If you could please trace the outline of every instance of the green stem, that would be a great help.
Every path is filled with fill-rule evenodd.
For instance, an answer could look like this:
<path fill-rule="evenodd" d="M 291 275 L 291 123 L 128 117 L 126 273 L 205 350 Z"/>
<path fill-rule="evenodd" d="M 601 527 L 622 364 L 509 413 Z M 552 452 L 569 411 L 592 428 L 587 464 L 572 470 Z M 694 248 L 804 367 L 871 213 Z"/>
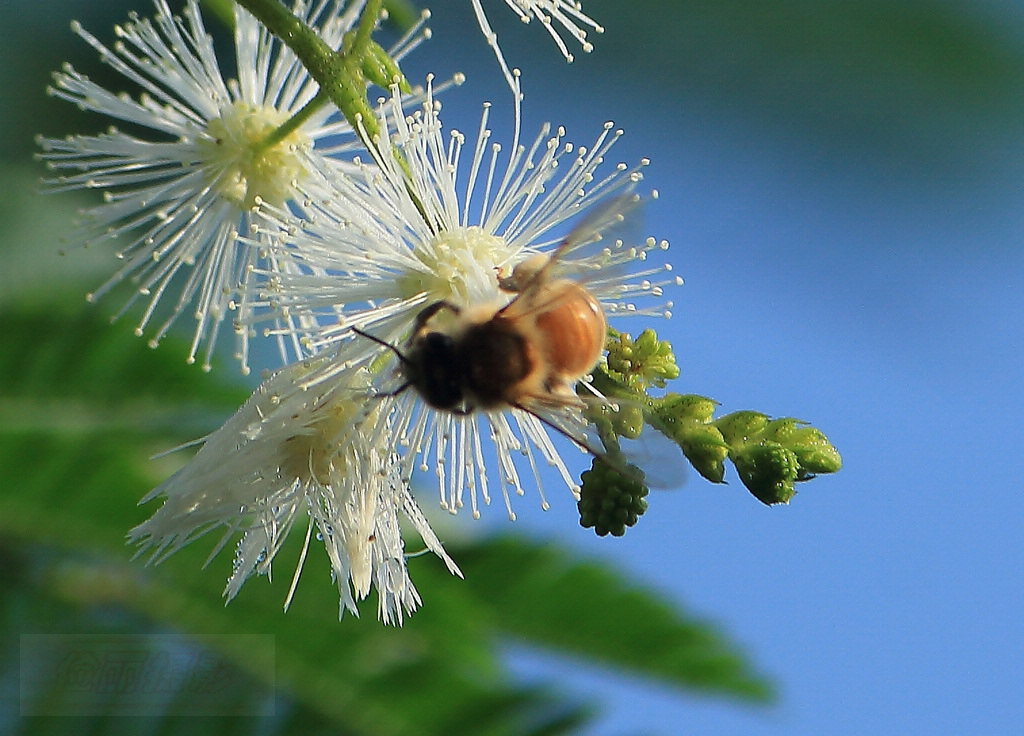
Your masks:
<path fill-rule="evenodd" d="M 345 54 L 357 58 L 363 57 L 368 49 L 372 33 L 380 16 L 383 5 L 383 0 L 367 0 L 356 33 L 352 39 L 350 48 L 344 48 Z"/>
<path fill-rule="evenodd" d="M 322 87 L 315 96 L 281 125 L 255 146 L 257 150 L 264 151 L 276 145 L 301 126 L 306 120 L 330 99 Z"/>
<path fill-rule="evenodd" d="M 282 139 L 309 115 L 324 93 L 341 111 L 368 150 L 377 150 L 378 121 L 367 100 L 365 77 L 362 70 L 362 56 L 368 53 L 372 33 L 380 16 L 383 0 L 367 0 L 356 33 L 346 36 L 341 54 L 332 50 L 315 31 L 288 10 L 277 0 L 235 0 L 239 5 L 247 10 L 290 48 L 321 87 L 321 92 L 306 106 L 264 141 L 261 147 L 267 147 Z M 415 192 L 407 161 L 397 148 L 393 146 L 393 153 L 405 174 L 406 188 L 426 224 L 433 230 L 433 223 Z"/>
<path fill-rule="evenodd" d="M 308 71 L 357 132 L 363 131 L 363 143 L 368 147 L 372 146 L 378 131 L 376 118 L 366 98 L 366 85 L 361 70 L 361 63 L 353 63 L 353 59 L 337 53 L 326 44 L 318 34 L 277 0 L 235 0 L 239 5 L 248 11 L 291 48 Z M 365 13 L 360 26 L 360 33 L 365 23 L 374 24 L 377 16 L 371 16 L 369 22 Z M 379 0 L 373 0 L 367 5 L 375 5 L 378 15 L 380 11 Z"/>
<path fill-rule="evenodd" d="M 202 6 L 207 10 L 217 16 L 223 25 L 227 28 L 233 31 L 235 26 L 234 4 L 232 0 L 201 0 Z"/>

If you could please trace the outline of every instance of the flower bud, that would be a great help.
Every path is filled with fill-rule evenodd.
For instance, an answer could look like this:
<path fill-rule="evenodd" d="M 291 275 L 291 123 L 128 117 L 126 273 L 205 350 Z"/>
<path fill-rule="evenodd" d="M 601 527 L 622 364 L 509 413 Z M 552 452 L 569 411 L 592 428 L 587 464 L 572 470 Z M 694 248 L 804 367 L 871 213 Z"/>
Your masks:
<path fill-rule="evenodd" d="M 626 528 L 635 525 L 647 508 L 645 497 L 649 492 L 644 483 L 644 475 L 640 469 L 631 465 L 622 470 L 612 465 L 605 459 L 594 457 L 591 469 L 581 475 L 580 499 L 578 505 L 581 526 L 594 529 L 599 536 L 605 536 L 610 533 L 615 537 L 624 535 Z"/>
<path fill-rule="evenodd" d="M 644 426 L 644 414 L 641 407 L 633 404 L 627 405 L 617 405 L 616 409 L 609 414 L 613 429 L 617 435 L 630 439 L 637 439 L 642 433 Z"/>
<path fill-rule="evenodd" d="M 748 444 L 738 449 L 734 448 L 731 456 L 743 483 L 754 496 L 767 505 L 788 503 L 795 494 L 794 482 L 800 478 L 800 464 L 795 453 L 775 442 L 762 441 L 756 444 Z"/>
<path fill-rule="evenodd" d="M 769 423 L 769 416 L 762 413 L 753 411 L 738 411 L 724 416 L 716 420 L 715 424 L 721 432 L 726 442 L 733 447 L 747 443 L 759 437 Z"/>
<path fill-rule="evenodd" d="M 697 471 L 707 480 L 717 483 L 723 482 L 725 469 L 724 462 L 729 454 L 729 448 L 724 440 L 720 431 L 714 425 L 693 423 L 685 427 L 681 433 L 681 438 L 677 440 L 687 458 Z"/>
<path fill-rule="evenodd" d="M 694 395 L 667 394 L 664 398 L 653 400 L 652 404 L 655 412 L 661 420 L 668 422 L 674 419 L 680 421 L 693 421 L 703 423 L 710 422 L 717 407 L 717 402 L 704 396 Z"/>
<path fill-rule="evenodd" d="M 809 478 L 818 473 L 832 473 L 841 469 L 842 461 L 840 454 L 824 434 L 818 429 L 794 418 L 783 418 L 771 421 L 764 434 L 765 438 L 778 442 L 794 452 L 799 460 L 801 471 L 799 480 Z"/>
<path fill-rule="evenodd" d="M 628 386 L 636 390 L 644 390 L 651 386 L 663 388 L 667 381 L 679 377 L 679 370 L 669 342 L 658 340 L 656 332 L 647 328 L 635 341 L 628 333 L 611 332 L 607 345 L 607 363 L 609 370 Z"/>
<path fill-rule="evenodd" d="M 367 54 L 363 59 L 362 72 L 367 80 L 386 90 L 390 88 L 392 84 L 398 84 L 401 92 L 406 93 L 411 93 L 412 89 L 395 60 L 378 44 L 371 40 L 368 45 Z"/>

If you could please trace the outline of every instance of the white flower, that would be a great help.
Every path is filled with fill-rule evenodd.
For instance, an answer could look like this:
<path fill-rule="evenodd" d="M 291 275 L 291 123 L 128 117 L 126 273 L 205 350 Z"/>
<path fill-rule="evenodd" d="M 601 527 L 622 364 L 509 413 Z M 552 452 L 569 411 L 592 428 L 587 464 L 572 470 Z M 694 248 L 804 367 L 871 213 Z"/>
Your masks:
<path fill-rule="evenodd" d="M 131 531 L 129 538 L 151 553 L 151 561 L 159 561 L 211 530 L 224 529 L 210 559 L 229 541 L 241 533 L 225 596 L 231 600 L 251 574 L 269 574 L 273 560 L 296 521 L 305 525 L 305 539 L 285 606 L 291 600 L 313 533 L 324 543 L 341 596 L 340 615 L 347 609 L 358 615 L 357 603 L 376 587 L 379 598 L 379 617 L 386 623 L 399 623 L 421 603 L 409 576 L 399 521 L 399 512 L 452 573 L 462 575 L 443 548 L 397 472 L 396 455 L 388 444 L 387 418 L 381 417 L 379 403 L 367 397 L 366 350 L 354 343 L 343 354 L 292 365 L 269 377 L 233 417 L 207 439 L 192 460 L 142 500 L 164 497 L 165 503 L 151 518 Z M 319 375 L 329 370 L 330 381 Z"/>
<path fill-rule="evenodd" d="M 39 137 L 43 160 L 61 175 L 48 181 L 53 190 L 102 189 L 105 202 L 86 211 L 86 242 L 117 241 L 124 265 L 89 298 L 97 298 L 128 277 L 137 287 L 129 304 L 140 297 L 148 302 L 136 331 L 141 336 L 156 313 L 158 302 L 175 291 L 179 294 L 150 341 L 154 347 L 177 318 L 190 309 L 197 321 L 189 362 L 206 342 L 206 369 L 217 333 L 235 303 L 238 287 L 257 258 L 257 251 L 238 246 L 236 237 L 249 231 L 252 205 L 259 200 L 281 204 L 323 195 L 322 171 L 343 165 L 329 156 L 354 147 L 350 126 L 331 117 L 334 108 L 323 104 L 280 140 L 265 147 L 265 139 L 315 98 L 318 87 L 290 50 L 247 13 L 236 6 L 235 49 L 238 79 L 223 78 L 196 0 L 187 0 L 183 19 L 173 16 L 165 0 L 155 0 L 156 16 L 151 20 L 132 15 L 130 23 L 114 28 L 118 41 L 109 48 L 74 22 L 72 30 L 98 51 L 103 61 L 141 91 L 137 98 L 108 91 L 66 64 L 49 93 L 129 126 L 126 132 L 113 127 L 100 136 L 76 135 L 61 139 Z M 317 24 L 325 41 L 336 48 L 358 17 L 359 3 L 343 14 L 337 4 L 322 1 L 298 7 L 304 21 Z M 240 334 L 239 357 L 247 371 L 247 334 Z M 414 32 L 396 52 L 399 57 L 418 42 Z"/>
<path fill-rule="evenodd" d="M 420 110 L 407 118 L 396 94 L 381 116 L 382 138 L 377 142 L 374 165 L 365 169 L 365 179 L 347 179 L 339 184 L 345 190 L 326 200 L 309 204 L 310 220 L 270 207 L 262 207 L 293 266 L 284 273 L 266 273 L 255 300 L 306 326 L 291 335 L 313 355 L 332 352 L 338 343 L 353 341 L 378 352 L 381 348 L 351 331 L 355 326 L 394 346 L 403 346 L 423 306 L 442 300 L 469 309 L 507 304 L 511 295 L 499 289 L 499 277 L 535 253 L 546 253 L 565 237 L 568 223 L 607 201 L 621 201 L 641 178 L 640 169 L 620 164 L 600 174 L 606 154 L 621 132 L 606 124 L 592 147 L 577 147 L 546 126 L 529 146 L 520 145 L 518 109 L 510 155 L 502 166 L 501 146 L 490 143 L 487 106 L 472 150 L 464 150 L 465 138 L 455 130 L 445 136 L 428 84 L 427 100 Z M 577 485 L 548 434 L 552 426 L 578 437 L 585 422 L 577 406 L 543 416 L 515 408 L 462 414 L 431 409 L 410 389 L 380 402 L 392 408 L 405 478 L 432 465 L 437 475 L 442 506 L 454 513 L 468 496 L 474 517 L 479 514 L 479 500 L 489 503 L 494 485 L 487 474 L 488 456 L 498 463 L 501 491 L 511 517 L 510 492 L 521 496 L 526 486 L 536 485 L 546 506 L 538 469 L 551 464 L 574 491 Z M 665 302 L 637 308 L 636 297 L 661 297 L 668 266 L 642 266 L 648 252 L 668 248 L 651 237 L 638 246 L 605 240 L 601 250 L 574 242 L 557 265 L 569 276 L 586 275 L 586 288 L 598 299 L 607 314 L 667 315 Z M 396 388 L 393 371 L 378 368 L 373 380 L 384 394 Z M 395 369 L 396 355 L 383 355 Z M 338 210 L 337 201 L 356 204 Z"/>
<path fill-rule="evenodd" d="M 505 0 L 506 4 L 517 13 L 523 23 L 529 23 L 534 17 L 545 27 L 566 60 L 572 63 L 573 57 L 554 24 L 556 23 L 577 40 L 585 53 L 593 51 L 593 46 L 587 39 L 587 32 L 582 26 L 588 26 L 597 33 L 604 33 L 604 28 L 582 11 L 582 4 L 575 0 Z M 504 75 L 515 95 L 520 96 L 516 79 L 518 72 L 510 70 L 501 51 L 496 34 L 489 23 L 480 0 L 472 0 L 472 6 L 482 32 L 494 52 Z"/>

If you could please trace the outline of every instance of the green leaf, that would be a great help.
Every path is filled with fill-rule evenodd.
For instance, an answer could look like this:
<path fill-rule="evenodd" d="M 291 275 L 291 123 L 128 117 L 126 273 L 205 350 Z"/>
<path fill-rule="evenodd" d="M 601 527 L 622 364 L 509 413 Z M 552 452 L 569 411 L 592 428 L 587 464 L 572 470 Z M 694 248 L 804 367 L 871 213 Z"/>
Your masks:
<path fill-rule="evenodd" d="M 280 555 L 281 581 L 252 580 L 232 606 L 223 607 L 222 590 L 232 562 L 229 551 L 201 570 L 215 539 L 199 541 L 156 568 L 130 561 L 124 533 L 152 511 L 137 508 L 137 501 L 169 468 L 149 461 L 149 455 L 189 437 L 215 413 L 225 414 L 239 403 L 242 391 L 148 349 L 122 330 L 103 325 L 91 311 L 75 320 L 10 312 L 4 315 L 0 369 L 0 406 L 6 413 L 0 434 L 0 473 L 12 480 L 0 494 L 0 538 L 23 549 L 58 548 L 66 559 L 43 574 L 48 592 L 82 606 L 125 608 L 189 633 L 226 634 L 274 632 L 276 652 L 245 650 L 224 652 L 253 677 L 277 685 L 313 710 L 355 733 L 380 734 L 442 733 L 472 717 L 483 735 L 553 732 L 584 717 L 581 708 L 554 692 L 525 689 L 508 683 L 490 634 L 479 624 L 471 597 L 455 586 L 449 595 L 434 592 L 428 575 L 423 588 L 429 605 L 400 630 L 384 628 L 373 618 L 372 600 L 365 619 L 337 622 L 338 596 L 324 555 L 311 552 L 293 610 L 286 614 L 280 610 L 301 540 L 296 536 Z M 30 339 L 45 343 L 27 365 L 6 348 Z M 411 560 L 415 569 L 439 562 L 426 558 Z"/>
<path fill-rule="evenodd" d="M 752 671 L 742 654 L 708 623 L 689 617 L 651 591 L 628 583 L 619 574 L 598 563 L 583 561 L 563 548 L 508 537 L 471 548 L 453 550 L 465 575 L 494 628 L 530 644 L 691 689 L 728 694 L 756 700 L 768 700 L 772 694 L 770 683 Z"/>
<path fill-rule="evenodd" d="M 100 414 L 136 411 L 143 413 L 158 407 L 166 414 L 176 415 L 200 406 L 206 413 L 234 411 L 250 392 L 236 376 L 228 378 L 219 372 L 205 374 L 193 366 L 186 365 L 181 345 L 170 343 L 151 350 L 144 341 L 127 334 L 128 326 L 121 323 L 111 326 L 99 317 L 98 310 L 82 305 L 78 312 L 28 310 L 9 307 L 4 312 L 4 333 L 1 344 L 9 348 L 0 353 L 0 396 L 28 401 L 75 401 L 88 404 Z M 171 434 L 183 434 L 179 428 Z"/>
<path fill-rule="evenodd" d="M 166 641 L 167 628 L 147 617 L 124 610 L 139 607 L 130 601 L 126 607 L 118 603 L 139 593 L 156 604 L 155 585 L 142 586 L 127 565 L 41 547 L 28 547 L 9 539 L 0 542 L 0 559 L 5 571 L 5 595 L 0 601 L 0 626 L 27 634 L 51 632 L 53 621 L 60 621 L 59 635 L 129 635 L 134 646 L 145 645 L 153 634 Z M 415 724 L 400 731 L 386 725 L 391 715 L 370 725 L 352 723 L 353 711 L 336 716 L 337 706 L 362 697 L 345 682 L 327 681 L 322 688 L 306 691 L 297 699 L 273 693 L 274 675 L 268 671 L 267 651 L 240 651 L 232 641 L 252 642 L 252 638 L 233 637 L 254 625 L 203 639 L 205 646 L 185 638 L 181 641 L 206 652 L 219 663 L 235 661 L 262 669 L 254 675 L 233 667 L 219 676 L 219 683 L 229 685 L 216 705 L 218 712 L 232 710 L 241 715 L 274 715 L 260 730 L 272 734 L 306 734 L 415 733 Z M 481 723 L 481 733 L 531 734 L 535 736 L 568 733 L 582 724 L 586 711 L 556 696 L 533 689 L 509 689 L 502 693 L 477 697 L 472 685 L 465 691 L 443 694 L 431 688 L 430 694 L 463 704 L 462 711 L 435 726 L 429 716 L 422 724 L 432 732 L 465 732 L 466 723 Z M 76 688 L 74 705 L 96 712 L 61 722 L 75 724 L 75 731 L 126 735 L 142 732 L 176 734 L 206 733 L 250 734 L 252 720 L 177 716 L 190 708 L 181 702 L 188 694 L 179 691 L 167 706 L 152 705 L 134 718 L 110 718 L 110 714 L 140 710 L 139 694 L 99 689 L 91 694 Z M 33 662 L 34 687 L 22 688 L 22 699 L 36 712 L 63 715 L 68 692 L 57 676 L 57 662 Z M 0 674 L 18 680 L 19 647 L 17 638 L 0 639 Z M 317 673 L 325 657 L 342 655 L 333 641 L 339 638 L 329 621 L 323 628 L 328 647 L 300 664 L 302 673 Z M 379 700 L 409 721 L 402 692 L 378 680 Z M 20 722 L 28 729 L 24 733 L 51 733 L 52 719 L 32 719 Z M 277 636 L 276 657 L 290 665 L 307 651 L 289 653 Z M 405 687 L 418 689 L 434 672 L 415 671 Z M 354 650 L 361 655 L 374 643 L 365 641 Z M 441 685 L 453 685 L 440 670 Z M 503 718 L 508 724 L 493 728 L 493 722 Z M 355 712 L 367 710 L 362 702 L 357 702 Z M 358 631 L 348 639 L 363 640 Z M 216 607 L 221 619 L 226 618 L 223 609 Z M 379 656 L 371 665 L 381 669 Z M 172 602 L 181 597 L 172 592 Z M 216 650 L 208 647 L 222 642 Z"/>
<path fill-rule="evenodd" d="M 325 556 L 314 541 L 290 612 L 281 609 L 299 553 L 301 534 L 294 534 L 276 559 L 273 580 L 253 578 L 227 608 L 221 596 L 232 562 L 230 547 L 203 568 L 217 537 L 198 540 L 156 567 L 130 560 L 124 534 L 156 508 L 137 508 L 137 500 L 184 458 L 149 459 L 155 453 L 211 430 L 242 402 L 246 392 L 231 375 L 205 374 L 177 358 L 184 353 L 172 338 L 153 352 L 120 325 L 110 326 L 90 307 L 76 314 L 7 309 L 0 344 L 0 471 L 9 481 L 0 492 L 0 541 L 40 560 L 34 583 L 47 595 L 84 610 L 130 610 L 147 620 L 195 634 L 273 633 L 273 651 L 226 645 L 222 652 L 250 677 L 291 695 L 303 710 L 355 734 L 394 735 L 464 732 L 469 723 L 477 735 L 569 733 L 586 719 L 589 711 L 551 686 L 524 688 L 511 682 L 500 658 L 498 644 L 509 635 L 536 647 L 642 674 L 679 687 L 745 698 L 764 698 L 770 690 L 720 635 L 597 564 L 578 561 L 566 550 L 508 538 L 453 549 L 469 580 L 455 580 L 433 556 L 408 561 L 425 605 L 399 629 L 385 628 L 375 618 L 375 600 L 367 600 L 363 618 L 337 621 L 338 593 Z"/>
<path fill-rule="evenodd" d="M 205 11 L 217 17 L 220 23 L 226 28 L 233 29 L 235 24 L 234 8 L 234 4 L 233 0 L 201 0 L 201 4 Z"/>

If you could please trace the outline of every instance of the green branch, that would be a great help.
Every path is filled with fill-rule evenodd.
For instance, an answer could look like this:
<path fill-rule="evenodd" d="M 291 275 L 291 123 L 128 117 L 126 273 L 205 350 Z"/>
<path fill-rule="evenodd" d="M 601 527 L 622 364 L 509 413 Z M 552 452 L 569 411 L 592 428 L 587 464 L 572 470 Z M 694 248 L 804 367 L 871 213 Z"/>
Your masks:
<path fill-rule="evenodd" d="M 368 82 L 387 89 L 396 84 L 401 92 L 411 93 L 411 87 L 397 64 L 384 49 L 371 39 L 383 6 L 383 0 L 369 0 L 365 6 L 357 28 L 345 35 L 340 52 L 331 49 L 315 31 L 276 0 L 236 0 L 237 4 L 249 11 L 289 47 L 320 86 L 320 90 L 315 97 L 261 143 L 260 148 L 270 148 L 288 136 L 329 98 L 339 109 L 368 150 L 376 152 L 379 132 L 378 121 L 369 103 L 366 92 Z M 427 225 L 433 225 L 415 191 L 408 165 L 401 151 L 393 146 L 392 151 L 405 176 L 407 190 Z"/>
<path fill-rule="evenodd" d="M 239 5 L 247 10 L 293 51 L 326 95 L 335 105 L 361 137 L 367 147 L 373 146 L 378 132 L 377 121 L 366 97 L 366 77 L 358 54 L 350 56 L 331 49 L 316 32 L 276 0 L 235 0 Z M 377 17 L 368 13 L 373 5 L 379 15 L 379 0 L 368 3 L 360 28 L 360 33 L 366 24 L 373 25 Z M 368 38 L 361 44 L 357 41 L 354 45 L 355 50 L 368 48 L 370 42 Z M 361 39 L 361 34 L 357 33 L 356 39 Z"/>
<path fill-rule="evenodd" d="M 714 419 L 717 401 L 694 394 L 669 393 L 659 397 L 648 396 L 650 387 L 662 388 L 680 374 L 669 344 L 648 328 L 635 341 L 630 335 L 609 329 L 606 358 L 594 369 L 592 387 L 613 402 L 588 408 L 588 417 L 594 424 L 610 459 L 596 460 L 592 469 L 583 474 L 579 508 L 583 527 L 594 527 L 598 534 L 622 535 L 646 509 L 644 475 L 628 463 L 619 449 L 618 437 L 636 439 L 647 425 L 676 442 L 698 473 L 713 483 L 725 483 L 725 460 L 731 461 L 745 487 L 765 505 L 788 503 L 796 493 L 795 484 L 813 479 L 816 475 L 838 472 L 842 464 L 841 456 L 822 431 L 796 418 L 773 418 L 756 411 L 739 411 Z"/>

